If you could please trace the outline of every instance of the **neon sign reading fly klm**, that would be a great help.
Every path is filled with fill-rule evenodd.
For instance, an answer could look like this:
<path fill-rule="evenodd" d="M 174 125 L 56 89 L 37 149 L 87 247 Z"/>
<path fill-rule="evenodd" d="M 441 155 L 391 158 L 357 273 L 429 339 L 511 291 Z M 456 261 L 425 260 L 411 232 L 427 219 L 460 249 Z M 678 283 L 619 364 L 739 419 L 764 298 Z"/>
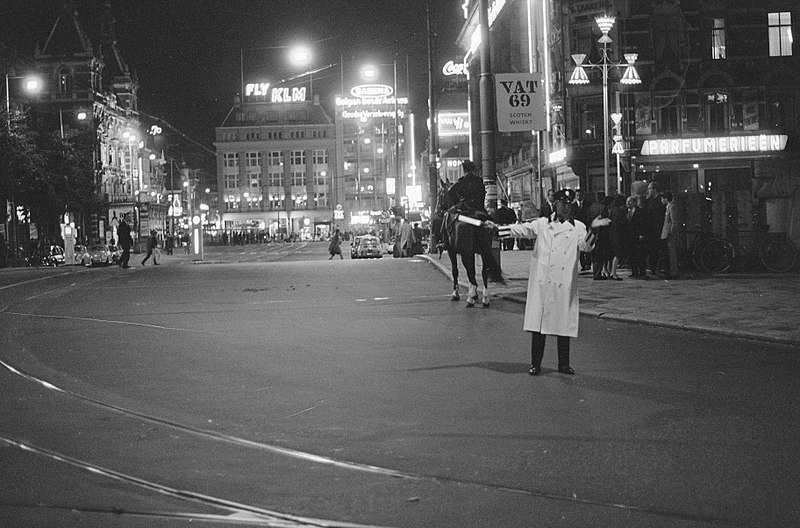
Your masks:
<path fill-rule="evenodd" d="M 270 102 L 275 103 L 302 102 L 306 100 L 306 87 L 296 87 L 292 88 L 284 87 L 275 87 L 270 90 L 270 83 L 250 83 L 245 86 L 245 97 L 265 97 Z"/>

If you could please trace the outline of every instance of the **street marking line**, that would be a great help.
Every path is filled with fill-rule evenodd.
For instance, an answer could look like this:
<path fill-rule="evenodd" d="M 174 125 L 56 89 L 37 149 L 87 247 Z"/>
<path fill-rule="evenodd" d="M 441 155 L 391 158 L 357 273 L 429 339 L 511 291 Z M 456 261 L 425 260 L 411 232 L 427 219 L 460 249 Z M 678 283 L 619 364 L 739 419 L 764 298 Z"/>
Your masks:
<path fill-rule="evenodd" d="M 33 279 L 3 286 L 0 286 L 0 290 L 3 290 L 39 281 L 44 280 L 52 279 L 52 278 L 64 276 L 70 274 L 67 272 L 50 276 Z"/>
<path fill-rule="evenodd" d="M 104 319 L 87 317 L 52 315 L 3 311 L 1 313 L 12 315 L 35 318 L 54 319 L 95 322 L 133 326 L 155 329 L 173 331 L 179 331 L 191 333 L 195 333 L 219 335 L 219 333 L 195 329 L 169 327 L 146 323 L 142 323 Z"/>

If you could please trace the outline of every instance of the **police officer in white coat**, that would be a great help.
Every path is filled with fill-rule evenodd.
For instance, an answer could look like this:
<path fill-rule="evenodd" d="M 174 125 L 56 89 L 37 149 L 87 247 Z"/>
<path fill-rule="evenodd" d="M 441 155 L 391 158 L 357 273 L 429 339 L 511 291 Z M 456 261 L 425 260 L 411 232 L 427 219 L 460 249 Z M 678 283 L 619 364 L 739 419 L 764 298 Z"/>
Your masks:
<path fill-rule="evenodd" d="M 490 225 L 497 228 L 500 237 L 512 237 L 536 239 L 530 267 L 524 323 L 524 330 L 532 333 L 530 376 L 540 375 L 546 335 L 557 335 L 558 363 L 558 372 L 571 375 L 575 373 L 569 362 L 570 337 L 577 337 L 579 317 L 578 300 L 578 289 L 579 255 L 581 251 L 589 252 L 593 250 L 594 236 L 584 223 L 572 218 L 572 203 L 576 193 L 570 189 L 563 189 L 554 194 L 555 210 L 551 216 L 539 218 L 527 223 L 504 226 Z M 593 219 L 591 229 L 610 224 L 610 219 Z"/>

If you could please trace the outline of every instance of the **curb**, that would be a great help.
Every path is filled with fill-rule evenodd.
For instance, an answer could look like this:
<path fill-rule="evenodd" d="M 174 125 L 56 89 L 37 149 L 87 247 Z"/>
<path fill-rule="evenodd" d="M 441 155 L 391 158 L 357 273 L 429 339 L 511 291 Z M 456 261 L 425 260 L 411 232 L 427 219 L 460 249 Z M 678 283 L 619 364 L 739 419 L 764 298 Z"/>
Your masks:
<path fill-rule="evenodd" d="M 622 314 L 602 311 L 590 306 L 579 308 L 580 315 L 618 322 L 639 324 L 672 329 L 704 333 L 727 337 L 731 337 L 778 344 L 796 346 L 800 344 L 797 340 L 771 336 L 743 331 L 672 322 L 661 320 L 656 320 L 633 316 L 629 314 Z M 496 297 L 520 304 L 525 304 L 527 294 L 526 290 L 518 292 L 509 292 L 491 293 Z M 429 255 L 422 254 L 417 256 L 425 258 L 444 275 L 452 281 L 452 274 L 448 268 Z M 459 285 L 468 288 L 470 283 L 460 280 Z"/>

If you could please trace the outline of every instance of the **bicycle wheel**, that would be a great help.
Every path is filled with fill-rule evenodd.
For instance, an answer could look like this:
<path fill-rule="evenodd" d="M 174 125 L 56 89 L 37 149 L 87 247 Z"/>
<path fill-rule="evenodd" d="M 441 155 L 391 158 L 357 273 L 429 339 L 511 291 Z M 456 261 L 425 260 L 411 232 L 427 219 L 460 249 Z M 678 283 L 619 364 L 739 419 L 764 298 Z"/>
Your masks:
<path fill-rule="evenodd" d="M 701 264 L 701 255 L 703 250 L 709 242 L 714 240 L 711 238 L 703 238 L 696 241 L 692 246 L 689 251 L 689 259 L 694 269 L 698 270 L 703 271 L 704 269 Z"/>
<path fill-rule="evenodd" d="M 735 257 L 735 248 L 731 243 L 723 239 L 713 239 L 708 241 L 703 248 L 700 255 L 700 266 L 705 272 L 713 274 L 727 272 L 731 267 Z"/>
<path fill-rule="evenodd" d="M 798 257 L 798 252 L 796 247 L 792 241 L 782 236 L 774 235 L 767 235 L 763 243 L 759 246 L 758 253 L 758 258 L 761 265 L 766 269 L 775 273 L 785 273 L 791 270 L 794 266 Z"/>

